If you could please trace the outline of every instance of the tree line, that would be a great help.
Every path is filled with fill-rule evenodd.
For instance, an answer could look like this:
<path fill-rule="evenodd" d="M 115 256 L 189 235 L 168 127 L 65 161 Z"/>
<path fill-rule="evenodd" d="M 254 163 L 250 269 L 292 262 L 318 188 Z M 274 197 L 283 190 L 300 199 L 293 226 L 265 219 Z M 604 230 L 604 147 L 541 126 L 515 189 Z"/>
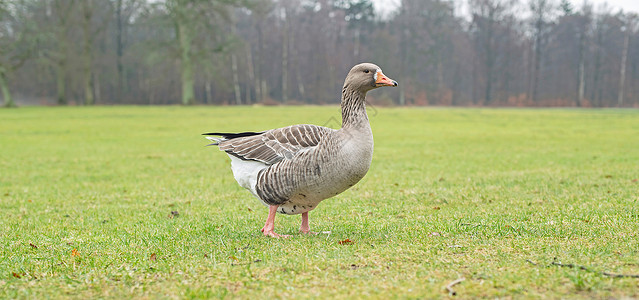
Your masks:
<path fill-rule="evenodd" d="M 583 1 L 559 0 L 399 0 L 391 11 L 381 15 L 370 0 L 44 0 L 0 0 L 0 86 L 4 106 L 12 106 L 16 103 L 52 105 L 135 104 L 314 104 L 337 103 L 344 76 L 354 64 L 366 61 L 380 65 L 386 74 L 400 82 L 399 88 L 372 93 L 371 102 L 382 105 L 536 106 L 639 107 L 639 19 L 637 15 Z M 457 11 L 463 6 L 466 12 Z"/>

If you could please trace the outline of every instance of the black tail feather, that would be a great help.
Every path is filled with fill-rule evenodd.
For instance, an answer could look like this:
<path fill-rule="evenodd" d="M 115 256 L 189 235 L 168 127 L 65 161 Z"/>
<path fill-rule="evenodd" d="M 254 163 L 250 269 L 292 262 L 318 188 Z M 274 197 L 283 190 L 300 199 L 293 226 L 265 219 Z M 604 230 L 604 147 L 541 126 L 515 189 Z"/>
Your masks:
<path fill-rule="evenodd" d="M 204 133 L 201 135 L 209 135 L 220 136 L 227 139 L 233 139 L 243 137 L 258 135 L 259 135 L 265 132 L 252 132 L 232 133 L 219 133 L 214 132 L 210 133 Z"/>

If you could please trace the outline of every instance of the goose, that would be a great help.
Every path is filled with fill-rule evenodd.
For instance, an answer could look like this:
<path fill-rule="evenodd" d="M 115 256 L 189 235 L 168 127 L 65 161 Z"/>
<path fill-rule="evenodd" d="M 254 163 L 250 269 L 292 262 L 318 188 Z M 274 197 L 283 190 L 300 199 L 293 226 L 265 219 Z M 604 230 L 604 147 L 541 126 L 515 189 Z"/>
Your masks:
<path fill-rule="evenodd" d="M 276 213 L 291 215 L 301 214 L 302 218 L 299 232 L 307 234 L 311 233 L 308 218 L 308 212 L 316 208 L 321 201 L 337 195 L 353 186 L 363 178 L 371 165 L 374 145 L 372 132 L 365 106 L 366 93 L 382 86 L 398 86 L 397 82 L 385 76 L 380 67 L 371 63 L 363 63 L 355 66 L 350 70 L 343 85 L 341 101 L 342 127 L 338 130 L 320 126 L 304 124 L 257 132 L 225 133 L 217 132 L 203 133 L 213 143 L 207 146 L 217 146 L 230 157 L 232 173 L 240 186 L 248 190 L 269 208 L 268 216 L 261 232 L 267 237 L 290 237 L 274 233 L 274 222 Z"/>

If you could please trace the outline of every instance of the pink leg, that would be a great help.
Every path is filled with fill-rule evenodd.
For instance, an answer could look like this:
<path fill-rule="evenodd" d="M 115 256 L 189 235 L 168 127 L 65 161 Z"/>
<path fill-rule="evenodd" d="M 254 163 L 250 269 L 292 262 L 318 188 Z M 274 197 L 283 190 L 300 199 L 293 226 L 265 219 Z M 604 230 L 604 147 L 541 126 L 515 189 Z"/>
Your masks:
<path fill-rule="evenodd" d="M 308 218 L 308 212 L 304 212 L 303 214 L 302 212 L 302 220 L 300 228 L 300 232 L 307 234 L 318 234 L 315 232 L 311 232 L 310 229 Z"/>
<path fill-rule="evenodd" d="M 278 206 L 273 205 L 269 207 L 269 213 L 266 222 L 264 226 L 261 230 L 265 236 L 268 236 L 278 238 L 282 237 L 286 238 L 290 236 L 286 235 L 281 235 L 274 232 L 274 223 L 275 217 L 278 207 Z"/>

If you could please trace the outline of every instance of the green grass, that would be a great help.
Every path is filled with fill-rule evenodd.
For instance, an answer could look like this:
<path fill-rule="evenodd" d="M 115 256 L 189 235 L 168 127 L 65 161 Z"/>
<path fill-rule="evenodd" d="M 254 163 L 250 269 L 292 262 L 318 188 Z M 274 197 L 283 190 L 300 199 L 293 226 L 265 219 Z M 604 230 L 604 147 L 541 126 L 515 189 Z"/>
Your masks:
<path fill-rule="evenodd" d="M 277 215 L 276 232 L 294 235 L 289 239 L 264 238 L 260 232 L 268 210 L 234 182 L 226 155 L 205 144 L 200 132 L 259 130 L 299 123 L 339 126 L 338 107 L 28 107 L 0 112 L 0 298 L 87 297 L 114 298 L 263 298 L 267 297 L 362 298 L 422 298 L 449 297 L 444 286 L 462 276 L 466 280 L 454 286 L 460 298 L 489 297 L 584 297 L 607 298 L 639 297 L 639 279 L 607 277 L 597 273 L 548 265 L 554 260 L 587 266 L 593 270 L 629 274 L 639 274 L 639 110 L 422 109 L 376 108 L 369 110 L 376 145 L 373 164 L 367 176 L 351 190 L 324 202 L 310 214 L 311 230 L 331 232 L 309 237 L 297 234 L 301 217 Z M 349 238 L 353 244 L 339 244 Z"/>

